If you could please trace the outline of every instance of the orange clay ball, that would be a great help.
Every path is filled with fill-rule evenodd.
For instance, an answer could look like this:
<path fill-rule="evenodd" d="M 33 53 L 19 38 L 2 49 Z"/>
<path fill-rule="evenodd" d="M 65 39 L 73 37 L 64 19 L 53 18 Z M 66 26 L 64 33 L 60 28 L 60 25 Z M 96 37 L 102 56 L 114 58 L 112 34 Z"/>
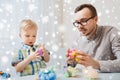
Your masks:
<path fill-rule="evenodd" d="M 75 57 L 79 55 L 78 53 L 77 55 L 77 50 L 75 49 L 68 49 L 68 52 L 67 57 L 71 57 L 70 58 L 75 60 L 77 63 L 80 59 L 81 58 L 77 58 Z"/>

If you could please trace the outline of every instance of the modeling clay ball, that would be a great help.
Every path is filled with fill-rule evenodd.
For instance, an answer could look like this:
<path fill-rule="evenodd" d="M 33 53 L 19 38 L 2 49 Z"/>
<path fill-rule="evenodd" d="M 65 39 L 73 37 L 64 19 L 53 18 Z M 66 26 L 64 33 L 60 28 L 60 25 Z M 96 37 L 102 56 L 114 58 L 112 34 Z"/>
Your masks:
<path fill-rule="evenodd" d="M 38 80 L 56 80 L 56 73 L 52 70 L 42 70 L 44 71 L 39 71 L 38 74 Z"/>
<path fill-rule="evenodd" d="M 68 52 L 67 57 L 70 57 L 70 59 L 73 59 L 77 62 L 81 59 L 76 57 L 76 56 L 80 55 L 78 54 L 76 49 L 68 49 Z"/>
<path fill-rule="evenodd" d="M 65 77 L 71 77 L 71 73 L 68 71 L 67 71 L 64 73 Z"/>
<path fill-rule="evenodd" d="M 76 50 L 74 49 L 68 49 L 68 52 L 67 57 L 70 57 L 71 59 L 75 59 L 76 54 Z"/>
<path fill-rule="evenodd" d="M 45 75 L 46 74 L 41 74 L 41 77 L 40 75 L 39 80 L 46 80 Z"/>
<path fill-rule="evenodd" d="M 11 75 L 7 73 L 3 73 L 2 76 L 4 78 L 9 78 L 10 76 Z"/>
<path fill-rule="evenodd" d="M 86 67 L 85 70 L 84 68 L 82 72 L 84 77 L 94 79 L 94 78 L 98 78 L 98 72 L 95 70 L 97 69 L 95 69 L 91 66 Z"/>
<path fill-rule="evenodd" d="M 40 56 L 42 56 L 43 52 L 41 51 L 43 50 L 39 48 L 37 51 Z"/>
<path fill-rule="evenodd" d="M 75 60 L 77 63 L 80 59 L 81 58 L 75 58 Z"/>
<path fill-rule="evenodd" d="M 38 72 L 38 77 L 40 77 L 41 76 L 43 72 L 41 71 Z"/>
<path fill-rule="evenodd" d="M 67 68 L 67 69 L 65 73 L 63 74 L 67 77 L 73 77 L 77 76 L 77 72 L 78 72 L 77 68 L 74 68 L 70 66 L 68 67 Z"/>
<path fill-rule="evenodd" d="M 49 80 L 56 80 L 56 74 L 52 72 L 48 74 L 49 78 Z"/>

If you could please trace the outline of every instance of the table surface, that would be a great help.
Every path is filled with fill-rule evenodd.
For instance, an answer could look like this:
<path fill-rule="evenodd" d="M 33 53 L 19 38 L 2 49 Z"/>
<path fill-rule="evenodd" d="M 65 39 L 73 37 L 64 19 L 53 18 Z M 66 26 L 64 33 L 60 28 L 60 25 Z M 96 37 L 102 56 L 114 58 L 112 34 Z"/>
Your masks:
<path fill-rule="evenodd" d="M 120 80 L 120 73 L 99 73 L 99 77 L 96 79 L 94 80 Z M 57 74 L 57 80 L 89 80 L 87 78 L 83 78 L 81 74 L 76 77 L 72 77 L 68 78 L 66 77 L 62 74 Z M 0 79 L 1 80 L 36 80 L 36 75 L 32 75 L 32 76 L 18 77 L 19 76 L 15 77 L 11 77 L 11 79 Z"/>

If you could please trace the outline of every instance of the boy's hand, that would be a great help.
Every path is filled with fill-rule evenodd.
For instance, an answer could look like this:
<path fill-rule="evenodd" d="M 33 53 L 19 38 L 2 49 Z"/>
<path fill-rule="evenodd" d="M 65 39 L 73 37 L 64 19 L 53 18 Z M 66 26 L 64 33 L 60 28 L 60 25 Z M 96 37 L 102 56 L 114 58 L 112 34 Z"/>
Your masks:
<path fill-rule="evenodd" d="M 47 62 L 49 61 L 50 55 L 49 57 L 49 52 L 45 49 L 44 45 L 40 45 L 40 47 L 34 52 L 31 51 L 31 54 L 27 57 L 31 60 L 34 60 L 40 57 L 43 57 L 43 60 Z M 41 49 L 40 53 L 41 51 L 42 53 L 41 55 L 38 50 L 40 50 Z"/>
<path fill-rule="evenodd" d="M 46 49 L 45 49 L 44 45 L 41 45 L 41 47 L 43 54 L 42 56 L 46 56 L 44 55 L 48 54 Z"/>
<path fill-rule="evenodd" d="M 49 56 L 50 58 L 49 53 L 45 48 L 44 45 L 41 45 L 40 49 L 41 47 L 42 51 L 43 54 L 42 55 L 44 59 L 44 61 L 48 62 L 49 60 Z"/>
<path fill-rule="evenodd" d="M 28 57 L 31 61 L 34 60 L 35 60 L 40 57 L 38 53 L 36 52 L 38 51 L 34 52 L 31 51 L 31 53 Z"/>

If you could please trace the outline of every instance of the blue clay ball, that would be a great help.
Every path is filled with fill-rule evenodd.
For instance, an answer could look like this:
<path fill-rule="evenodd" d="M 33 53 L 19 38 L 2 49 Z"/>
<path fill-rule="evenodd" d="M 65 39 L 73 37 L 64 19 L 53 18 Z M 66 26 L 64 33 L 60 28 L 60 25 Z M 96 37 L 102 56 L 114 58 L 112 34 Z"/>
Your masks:
<path fill-rule="evenodd" d="M 56 74 L 54 73 L 50 73 L 49 76 L 49 80 L 56 80 Z"/>

